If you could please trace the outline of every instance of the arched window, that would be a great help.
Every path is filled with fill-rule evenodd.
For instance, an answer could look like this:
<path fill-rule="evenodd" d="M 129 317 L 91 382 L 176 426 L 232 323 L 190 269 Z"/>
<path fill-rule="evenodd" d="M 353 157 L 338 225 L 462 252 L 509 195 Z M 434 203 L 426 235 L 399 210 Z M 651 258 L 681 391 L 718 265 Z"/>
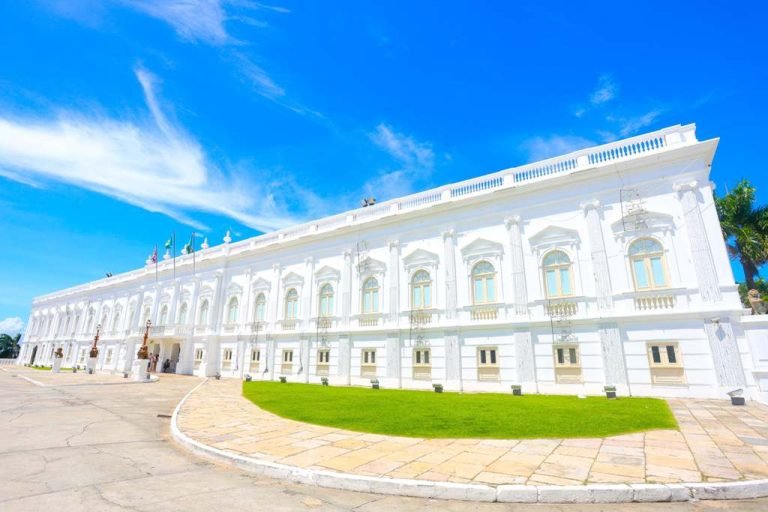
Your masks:
<path fill-rule="evenodd" d="M 168 306 L 164 304 L 161 308 L 158 324 L 159 325 L 163 326 L 167 324 L 168 316 Z"/>
<path fill-rule="evenodd" d="M 413 276 L 411 282 L 412 289 L 411 302 L 412 309 L 421 309 L 430 308 L 432 304 L 431 297 L 431 278 L 428 272 L 419 269 Z"/>
<path fill-rule="evenodd" d="M 321 317 L 326 317 L 333 316 L 334 308 L 334 292 L 332 286 L 329 284 L 325 284 L 320 288 L 319 305 L 319 313 Z"/>
<path fill-rule="evenodd" d="M 496 272 L 492 264 L 486 261 L 480 261 L 472 269 L 472 275 L 473 297 L 474 304 L 492 303 L 496 301 L 495 278 Z"/>
<path fill-rule="evenodd" d="M 285 299 L 285 313 L 284 318 L 287 320 L 291 320 L 296 319 L 297 315 L 298 295 L 296 289 L 292 288 L 287 291 Z"/>
<path fill-rule="evenodd" d="M 185 325 L 187 321 L 188 307 L 187 303 L 185 301 L 181 306 L 179 311 L 178 320 L 178 324 L 183 325 Z"/>
<path fill-rule="evenodd" d="M 112 331 L 117 331 L 120 318 L 120 311 L 116 310 L 113 317 L 112 324 Z"/>
<path fill-rule="evenodd" d="M 151 316 L 151 309 L 148 305 L 146 308 L 145 306 L 143 317 L 142 326 L 146 325 L 147 321 L 149 321 Z"/>
<path fill-rule="evenodd" d="M 572 295 L 572 264 L 567 254 L 559 250 L 550 251 L 544 258 L 543 263 L 543 270 L 546 294 L 550 298 L 567 296 Z"/>
<path fill-rule="evenodd" d="M 264 321 L 265 317 L 266 302 L 266 298 L 264 293 L 259 293 L 256 299 L 255 304 L 254 320 L 257 322 L 261 322 Z"/>
<path fill-rule="evenodd" d="M 227 323 L 233 324 L 237 322 L 238 318 L 239 304 L 237 297 L 232 297 L 228 303 L 227 312 Z"/>
<path fill-rule="evenodd" d="M 206 298 L 201 304 L 199 311 L 198 324 L 199 325 L 203 326 L 207 325 L 208 321 L 209 302 Z"/>
<path fill-rule="evenodd" d="M 631 264 L 635 287 L 638 290 L 661 288 L 668 287 L 668 282 L 663 247 L 658 241 L 648 238 L 643 238 L 635 241 L 629 246 L 629 255 L 631 260 Z"/>
<path fill-rule="evenodd" d="M 370 277 L 364 281 L 363 287 L 362 308 L 363 314 L 377 313 L 379 310 L 379 284 L 376 278 Z"/>

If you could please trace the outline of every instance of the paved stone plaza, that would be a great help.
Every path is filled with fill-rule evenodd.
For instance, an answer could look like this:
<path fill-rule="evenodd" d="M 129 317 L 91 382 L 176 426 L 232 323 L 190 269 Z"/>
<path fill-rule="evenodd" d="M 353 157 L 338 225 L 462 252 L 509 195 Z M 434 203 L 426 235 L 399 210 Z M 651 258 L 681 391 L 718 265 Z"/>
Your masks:
<path fill-rule="evenodd" d="M 38 380 L 42 372 L 19 368 L 0 369 L 0 385 L 4 391 L 0 399 L 0 511 L 82 510 L 97 511 L 126 510 L 153 511 L 236 509 L 243 510 L 296 511 L 301 510 L 379 512 L 395 510 L 412 511 L 573 511 L 625 510 L 635 512 L 658 510 L 672 511 L 731 510 L 760 511 L 768 508 L 768 500 L 657 504 L 551 506 L 472 503 L 386 496 L 304 486 L 266 478 L 260 478 L 198 459 L 170 442 L 169 419 L 157 415 L 170 415 L 179 400 L 201 380 L 189 377 L 161 376 L 159 382 L 148 385 L 91 385 L 81 382 L 73 386 L 63 374 L 61 386 L 47 379 L 45 388 L 18 377 L 25 376 Z M 214 382 L 203 387 L 222 392 L 236 383 Z M 95 381 L 107 378 L 96 374 Z"/>
<path fill-rule="evenodd" d="M 595 439 L 476 440 L 470 439 L 421 439 L 368 434 L 312 425 L 284 419 L 262 410 L 240 395 L 240 381 L 208 381 L 190 396 L 179 414 L 179 427 L 185 434 L 205 444 L 239 454 L 304 468 L 327 470 L 370 476 L 481 484 L 570 485 L 592 483 L 657 483 L 712 482 L 768 478 L 768 407 L 752 402 L 746 407 L 733 407 L 726 401 L 674 399 L 669 402 L 681 427 L 680 431 L 662 430 Z"/>

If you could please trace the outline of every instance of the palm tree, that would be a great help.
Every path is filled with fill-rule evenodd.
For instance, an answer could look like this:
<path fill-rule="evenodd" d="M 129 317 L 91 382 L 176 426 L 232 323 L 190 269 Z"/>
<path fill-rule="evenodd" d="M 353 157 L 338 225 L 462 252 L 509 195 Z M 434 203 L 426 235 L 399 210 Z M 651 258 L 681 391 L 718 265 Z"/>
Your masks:
<path fill-rule="evenodd" d="M 723 233 L 729 253 L 732 259 L 738 259 L 743 267 L 747 289 L 753 289 L 755 285 L 755 279 L 759 274 L 759 267 L 768 261 L 768 206 L 755 206 L 755 189 L 748 180 L 744 179 L 739 182 L 735 188 L 724 196 L 715 199 Z"/>
<path fill-rule="evenodd" d="M 0 358 L 14 358 L 18 357 L 19 349 L 19 342 L 21 337 L 20 333 L 13 336 L 6 334 L 0 334 Z"/>

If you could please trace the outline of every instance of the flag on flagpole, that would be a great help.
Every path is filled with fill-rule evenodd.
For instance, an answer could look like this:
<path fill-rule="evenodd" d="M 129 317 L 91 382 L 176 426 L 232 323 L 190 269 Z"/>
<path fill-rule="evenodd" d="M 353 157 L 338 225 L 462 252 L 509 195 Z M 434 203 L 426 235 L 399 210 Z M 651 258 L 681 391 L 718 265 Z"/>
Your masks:
<path fill-rule="evenodd" d="M 158 277 L 158 254 L 157 245 L 155 245 L 154 250 L 152 256 L 152 261 L 155 265 L 156 281 L 157 283 Z"/>
<path fill-rule="evenodd" d="M 173 278 L 175 281 L 175 259 L 176 255 L 175 246 L 175 232 L 176 231 L 172 232 L 171 237 L 165 242 L 164 246 L 167 251 L 171 249 L 173 249 Z"/>

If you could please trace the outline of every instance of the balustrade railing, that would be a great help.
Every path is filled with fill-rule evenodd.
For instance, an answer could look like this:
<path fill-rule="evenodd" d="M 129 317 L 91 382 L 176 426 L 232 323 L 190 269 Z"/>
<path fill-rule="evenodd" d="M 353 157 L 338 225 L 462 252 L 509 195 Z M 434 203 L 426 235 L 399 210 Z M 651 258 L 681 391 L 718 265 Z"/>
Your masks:
<path fill-rule="evenodd" d="M 643 311 L 665 309 L 673 309 L 676 303 L 675 296 L 671 294 L 664 294 L 662 295 L 653 295 L 637 296 L 634 300 L 636 310 Z"/>

